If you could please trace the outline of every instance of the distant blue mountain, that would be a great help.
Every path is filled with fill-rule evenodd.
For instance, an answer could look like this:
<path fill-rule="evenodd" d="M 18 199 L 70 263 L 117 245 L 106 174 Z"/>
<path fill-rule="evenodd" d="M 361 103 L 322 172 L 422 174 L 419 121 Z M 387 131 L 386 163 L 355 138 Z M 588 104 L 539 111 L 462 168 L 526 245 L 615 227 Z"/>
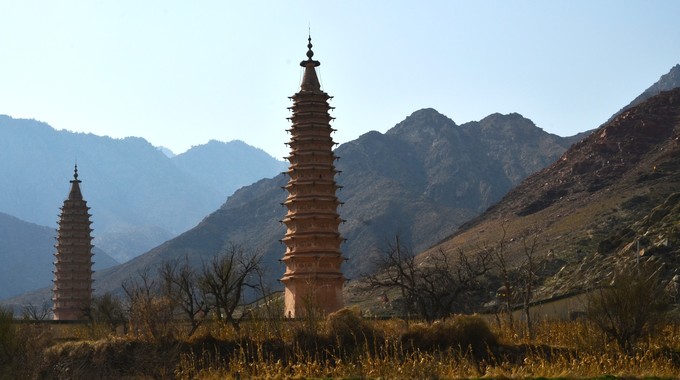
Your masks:
<path fill-rule="evenodd" d="M 176 156 L 176 155 L 173 151 L 168 148 L 162 146 L 158 146 L 157 149 L 166 155 L 167 157 L 172 158 Z"/>
<path fill-rule="evenodd" d="M 265 177 L 272 177 L 287 169 L 287 162 L 274 160 L 269 154 L 260 149 L 254 148 L 239 140 L 235 140 L 227 143 L 214 140 L 210 140 L 207 144 L 195 146 L 184 153 L 175 156 L 171 158 L 177 167 L 203 184 L 221 191 L 224 199 L 243 186 L 251 184 Z"/>
<path fill-rule="evenodd" d="M 240 142 L 226 143 L 213 142 L 193 148 L 181 155 L 171 158 L 142 138 L 132 137 L 117 139 L 89 134 L 55 130 L 46 123 L 0 115 L 0 211 L 33 223 L 55 227 L 60 207 L 67 194 L 74 164 L 77 160 L 83 193 L 91 209 L 95 240 L 94 244 L 122 262 L 136 256 L 194 226 L 204 217 L 219 207 L 235 189 L 265 177 L 271 177 L 280 172 L 282 163 L 260 150 Z"/>
<path fill-rule="evenodd" d="M 6 298 L 23 293 L 27 291 L 50 286 L 53 278 L 52 274 L 55 249 L 55 238 L 57 233 L 55 229 L 26 222 L 4 213 L 0 213 L 0 299 Z M 95 246 L 94 253 L 94 271 L 110 267 L 119 263 Z"/>

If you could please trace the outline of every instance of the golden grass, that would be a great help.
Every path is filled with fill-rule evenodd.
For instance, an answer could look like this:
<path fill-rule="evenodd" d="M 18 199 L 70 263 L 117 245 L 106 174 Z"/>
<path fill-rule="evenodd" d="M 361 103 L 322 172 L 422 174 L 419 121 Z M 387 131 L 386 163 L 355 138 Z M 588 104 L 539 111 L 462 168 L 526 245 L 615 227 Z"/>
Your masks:
<path fill-rule="evenodd" d="M 297 348 L 287 357 L 283 358 L 267 354 L 266 348 L 260 343 L 229 353 L 217 355 L 186 353 L 181 356 L 175 375 L 181 379 L 267 378 L 272 379 L 322 378 L 458 379 L 467 378 L 594 378 L 606 375 L 625 378 L 677 378 L 680 373 L 679 353 L 680 349 L 680 329 L 674 325 L 667 326 L 659 336 L 651 337 L 640 345 L 635 353 L 628 355 L 586 322 L 543 322 L 538 325 L 533 339 L 529 342 L 525 336 L 504 328 L 495 331 L 502 344 L 497 347 L 489 347 L 487 356 L 481 358 L 472 354 L 469 349 L 449 347 L 431 350 L 414 349 L 399 339 L 403 334 L 428 328 L 421 324 L 412 324 L 408 327 L 401 321 L 371 322 L 383 332 L 384 341 L 378 344 L 365 342 L 358 349 L 342 347 L 309 351 Z"/>
<path fill-rule="evenodd" d="M 30 377 L 57 378 L 66 374 L 107 378 L 241 379 L 248 378 L 287 379 L 327 378 L 332 379 L 424 379 L 502 378 L 513 379 L 536 378 L 598 378 L 606 375 L 624 378 L 677 378 L 680 373 L 680 325 L 671 324 L 641 342 L 633 353 L 626 353 L 590 324 L 584 321 L 566 322 L 541 322 L 536 325 L 531 340 L 523 331 L 496 326 L 490 329 L 482 326 L 482 319 L 475 316 L 454 317 L 431 325 L 394 319 L 382 321 L 362 320 L 354 313 L 345 313 L 326 320 L 300 321 L 265 320 L 245 322 L 240 329 L 214 323 L 204 325 L 190 338 L 177 337 L 161 341 L 150 341 L 142 337 L 105 335 L 102 329 L 83 326 L 59 326 L 59 333 L 71 336 L 71 341 L 56 340 L 47 332 L 29 325 L 21 325 L 23 340 L 32 344 L 31 354 L 24 357 L 29 368 L 13 372 Z M 480 353 L 471 342 L 488 334 L 485 352 Z"/>

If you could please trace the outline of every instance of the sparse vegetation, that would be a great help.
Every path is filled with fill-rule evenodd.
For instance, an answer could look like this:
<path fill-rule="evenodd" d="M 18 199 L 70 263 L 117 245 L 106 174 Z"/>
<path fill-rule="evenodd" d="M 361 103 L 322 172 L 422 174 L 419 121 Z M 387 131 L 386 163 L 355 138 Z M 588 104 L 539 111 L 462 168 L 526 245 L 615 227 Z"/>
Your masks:
<path fill-rule="evenodd" d="M 214 257 L 209 263 L 204 265 L 202 276 L 198 279 L 199 285 L 207 299 L 207 310 L 213 310 L 218 320 L 230 324 L 238 330 L 240 320 L 245 314 L 239 317 L 235 315 L 236 308 L 243 303 L 246 289 L 257 289 L 261 282 L 256 278 L 261 264 L 261 254 L 248 251 L 242 246 L 234 244 L 229 244 L 225 252 Z"/>
<path fill-rule="evenodd" d="M 482 288 L 481 281 L 490 269 L 491 254 L 485 251 L 470 255 L 460 249 L 454 258 L 439 250 L 417 257 L 409 247 L 402 244 L 398 235 L 378 256 L 376 266 L 377 272 L 362 276 L 363 288 L 375 291 L 395 291 L 401 293 L 402 315 L 411 315 L 420 317 L 430 322 L 456 312 L 465 312 L 467 304 L 465 296 Z"/>
<path fill-rule="evenodd" d="M 659 274 L 661 268 L 650 262 L 646 262 L 625 267 L 616 274 L 611 285 L 597 290 L 589 299 L 587 310 L 588 317 L 601 330 L 617 342 L 620 347 L 628 352 L 634 350 L 636 342 L 642 338 L 651 334 L 662 325 L 663 318 L 670 305 L 669 301 Z"/>
<path fill-rule="evenodd" d="M 4 368 L 10 366 L 13 360 L 15 348 L 17 345 L 17 340 L 12 322 L 12 311 L 4 308 L 0 306 L 0 368 Z"/>
<path fill-rule="evenodd" d="M 148 268 L 125 280 L 121 285 L 126 299 L 122 302 L 108 293 L 94 299 L 89 315 L 91 320 L 107 322 L 112 330 L 122 322 L 127 322 L 132 333 L 152 339 L 163 340 L 176 332 L 172 322 L 176 320 L 187 320 L 191 328 L 185 333 L 189 336 L 193 335 L 203 322 L 212 317 L 220 323 L 228 323 L 238 330 L 240 320 L 250 314 L 243 308 L 246 293 L 249 289 L 253 294 L 263 298 L 268 295 L 263 292 L 268 289 L 262 277 L 264 270 L 261 264 L 261 254 L 247 250 L 241 246 L 229 243 L 221 252 L 203 265 L 202 272 L 198 273 L 189 263 L 189 259 L 166 261 L 162 263 L 155 274 Z M 270 308 L 265 306 L 266 315 L 271 318 Z"/>
<path fill-rule="evenodd" d="M 430 324 L 393 319 L 383 321 L 363 319 L 357 309 L 345 309 L 317 322 L 319 329 L 310 336 L 299 335 L 305 321 L 277 320 L 284 335 L 261 334 L 261 320 L 243 321 L 240 331 L 228 324 L 210 322 L 202 324 L 191 338 L 180 332 L 161 341 L 150 341 L 134 335 L 101 335 L 106 329 L 84 329 L 79 325 L 55 325 L 20 323 L 1 324 L 10 327 L 18 343 L 12 351 L 10 361 L 0 362 L 0 378 L 91 378 L 114 379 L 120 378 L 209 379 L 238 378 L 432 378 L 594 378 L 606 375 L 610 378 L 675 378 L 680 371 L 680 328 L 675 324 L 669 324 L 637 341 L 630 352 L 611 342 L 608 335 L 586 320 L 567 322 L 536 322 L 534 336 L 530 339 L 506 326 L 489 326 L 483 317 L 474 315 L 455 316 Z M 175 330 L 190 329 L 189 324 L 179 324 Z"/>
<path fill-rule="evenodd" d="M 51 324 L 43 322 L 43 310 L 32 306 L 24 309 L 24 320 L 13 320 L 9 310 L 0 309 L 0 378 L 384 378 L 616 378 L 676 378 L 680 370 L 680 323 L 666 296 L 678 298 L 678 193 L 660 203 L 658 198 L 676 189 L 677 179 L 668 180 L 677 166 L 677 131 L 672 144 L 658 149 L 676 160 L 674 165 L 642 156 L 658 146 L 658 126 L 667 120 L 636 123 L 632 113 L 604 132 L 632 138 L 607 141 L 604 133 L 593 135 L 547 171 L 535 175 L 488 214 L 493 216 L 479 219 L 462 232 L 418 257 L 397 239 L 380 256 L 379 271 L 367 277 L 368 288 L 384 295 L 383 307 L 392 297 L 392 308 L 419 320 L 375 320 L 364 318 L 358 308 L 344 309 L 325 317 L 311 311 L 298 321 L 282 318 L 281 296 L 270 295 L 247 307 L 243 303 L 245 289 L 268 295 L 259 255 L 246 253 L 238 246 L 227 247 L 226 254 L 193 269 L 188 259 L 161 264 L 158 277 L 142 271 L 123 285 L 128 302 L 120 303 L 108 293 L 92 302 L 88 324 Z M 575 288 L 588 294 L 586 319 L 566 322 L 534 320 L 528 309 L 535 294 L 562 294 Z M 487 301 L 502 284 L 508 314 L 520 304 L 525 313 L 507 321 L 476 315 L 451 315 L 482 302 L 470 303 L 467 294 L 484 290 Z M 559 264 L 544 270 L 546 261 L 560 255 Z M 132 329 L 125 331 L 116 328 L 123 319 Z M 637 126 L 655 126 L 647 136 Z M 540 282 L 548 278 L 554 281 L 551 288 Z M 655 144 L 634 145 L 646 138 Z M 624 177 L 624 165 L 631 165 L 631 172 Z M 483 242 L 499 242 L 493 247 L 485 247 Z"/>
<path fill-rule="evenodd" d="M 200 283 L 198 274 L 190 265 L 188 257 L 185 256 L 184 260 L 179 260 L 167 261 L 161 264 L 159 271 L 159 276 L 162 282 L 162 291 L 173 303 L 172 307 L 179 310 L 182 315 L 188 319 L 191 325 L 189 336 L 193 334 L 203 321 L 210 310 L 205 289 Z"/>
<path fill-rule="evenodd" d="M 123 305 L 120 299 L 116 297 L 110 292 L 105 292 L 104 294 L 93 297 L 90 310 L 90 317 L 93 322 L 100 324 L 107 325 L 112 332 L 115 332 L 117 327 L 120 326 L 126 327 L 126 317 Z"/>

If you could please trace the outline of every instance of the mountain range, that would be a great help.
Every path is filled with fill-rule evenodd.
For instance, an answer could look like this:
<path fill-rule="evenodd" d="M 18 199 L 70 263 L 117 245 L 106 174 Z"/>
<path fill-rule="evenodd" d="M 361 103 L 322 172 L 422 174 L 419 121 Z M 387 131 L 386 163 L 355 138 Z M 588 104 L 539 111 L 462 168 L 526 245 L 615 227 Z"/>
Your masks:
<path fill-rule="evenodd" d="M 56 229 L 25 222 L 7 214 L 0 213 L 0 272 L 0 300 L 31 290 L 50 286 L 53 277 L 52 273 L 54 260 Z M 102 269 L 118 265 L 116 261 L 101 250 L 96 247 L 93 251 L 94 270 L 98 271 Z"/>
<path fill-rule="evenodd" d="M 524 240 L 538 236 L 536 251 L 542 265 L 539 276 L 540 285 L 535 292 L 534 299 L 547 299 L 589 289 L 613 281 L 618 268 L 635 260 L 650 260 L 659 263 L 664 280 L 669 281 L 680 273 L 680 87 L 647 99 L 627 109 L 568 150 L 552 165 L 529 177 L 483 214 L 466 223 L 450 238 L 426 251 L 423 255 L 439 250 L 452 254 L 461 249 L 472 252 L 483 247 L 499 247 L 502 241 L 508 262 L 520 263 L 524 258 Z"/>
<path fill-rule="evenodd" d="M 343 247 L 343 254 L 348 260 L 342 269 L 350 279 L 370 270 L 378 248 L 397 234 L 418 253 L 449 237 L 463 224 L 481 213 L 498 202 L 505 194 L 516 186 L 531 183 L 509 194 L 530 194 L 541 188 L 532 174 L 554 163 L 563 161 L 565 151 L 571 146 L 580 147 L 593 137 L 588 131 L 568 138 L 548 134 L 519 114 L 493 114 L 479 121 L 458 126 L 452 120 L 432 109 L 424 109 L 415 112 L 384 134 L 372 131 L 336 148 L 337 167 L 341 172 L 336 181 L 344 188 L 337 194 L 344 204 L 340 209 L 341 217 L 347 221 L 341 225 L 341 233 L 347 240 Z M 283 268 L 277 261 L 282 255 L 283 247 L 278 241 L 286 230 L 278 221 L 285 215 L 285 209 L 278 204 L 285 199 L 286 193 L 280 189 L 288 181 L 283 175 L 270 180 L 264 180 L 238 191 L 218 210 L 203 220 L 199 225 L 176 238 L 125 264 L 102 272 L 99 281 L 104 289 L 113 290 L 128 276 L 145 268 L 153 267 L 163 261 L 184 256 L 192 257 L 195 263 L 217 253 L 229 242 L 236 242 L 263 252 L 270 267 L 272 278 L 278 278 Z M 521 201 L 523 209 L 516 211 L 517 215 L 533 213 L 551 202 L 550 197 L 563 193 L 558 189 L 536 198 L 528 196 Z M 595 174 L 588 188 L 594 193 L 605 186 L 601 174 Z M 589 157 L 577 166 L 585 173 L 594 170 Z M 677 65 L 659 81 L 664 83 L 680 69 Z M 585 247 L 575 249 L 585 253 Z M 658 82 L 650 88 L 660 87 Z M 648 89 L 647 98 L 653 94 Z"/>
<path fill-rule="evenodd" d="M 0 167 L 0 211 L 26 221 L 46 226 L 55 226 L 59 209 L 68 192 L 74 164 L 77 160 L 84 196 L 92 209 L 95 244 L 120 262 L 126 261 L 194 226 L 206 215 L 220 206 L 234 190 L 262 178 L 276 175 L 285 168 L 285 164 L 273 158 L 263 151 L 239 141 L 226 143 L 211 141 L 170 158 L 142 138 L 131 137 L 120 139 L 56 130 L 44 123 L 33 120 L 17 119 L 0 115 L 0 161 L 6 163 Z"/>
<path fill-rule="evenodd" d="M 345 221 L 339 229 L 346 241 L 342 248 L 347 261 L 342 270 L 348 278 L 354 278 L 371 267 L 379 246 L 397 234 L 421 251 L 453 233 L 459 225 L 477 215 L 495 202 L 527 176 L 556 160 L 580 136 L 565 138 L 547 133 L 519 114 L 493 114 L 480 121 L 459 125 L 433 109 L 422 109 L 412 114 L 384 134 L 374 131 L 366 133 L 355 140 L 341 145 L 336 150 L 337 168 L 341 173 L 336 180 L 342 188 L 337 195 L 344 204 L 338 210 Z M 139 271 L 159 265 L 163 261 L 187 256 L 197 265 L 215 255 L 228 243 L 236 243 L 263 253 L 274 280 L 281 275 L 283 268 L 278 262 L 285 248 L 279 242 L 286 230 L 280 222 L 287 210 L 279 204 L 287 198 L 283 187 L 289 179 L 282 175 L 271 179 L 265 179 L 236 191 L 221 208 L 208 216 L 196 227 L 136 258 L 120 266 L 101 271 L 96 278 L 99 290 L 116 290 L 125 279 Z"/>
<path fill-rule="evenodd" d="M 418 110 L 386 133 L 369 132 L 355 140 L 341 145 L 336 151 L 338 169 L 342 171 L 337 180 L 343 187 L 338 196 L 344 204 L 339 211 L 345 222 L 341 226 L 341 233 L 347 240 L 342 249 L 348 261 L 344 268 L 347 277 L 353 278 L 370 269 L 378 247 L 397 234 L 417 252 L 430 248 L 450 250 L 454 247 L 468 248 L 498 241 L 501 226 L 506 226 L 513 242 L 531 228 L 540 230 L 542 239 L 550 242 L 550 263 L 556 274 L 566 264 L 572 265 L 593 252 L 614 228 L 635 220 L 622 220 L 608 213 L 609 201 L 618 197 L 617 191 L 607 192 L 620 179 L 638 172 L 640 178 L 650 178 L 647 194 L 632 195 L 616 210 L 624 210 L 637 201 L 644 206 L 636 217 L 643 218 L 644 213 L 663 203 L 664 194 L 650 196 L 663 181 L 653 165 L 645 167 L 641 162 L 652 163 L 657 159 L 645 153 L 663 149 L 673 152 L 664 138 L 656 139 L 643 128 L 642 133 L 613 126 L 641 109 L 653 120 L 654 114 L 666 112 L 649 101 L 624 113 L 592 134 L 586 133 L 567 138 L 548 134 L 519 114 L 493 114 L 479 121 L 459 125 L 432 109 Z M 239 243 L 263 253 L 270 267 L 272 280 L 279 277 L 283 267 L 277 263 L 285 248 L 278 242 L 286 230 L 278 221 L 286 214 L 281 204 L 287 195 L 281 188 L 288 180 L 282 175 L 271 179 L 264 179 L 237 191 L 216 211 L 204 218 L 197 226 L 124 264 L 98 272 L 95 283 L 98 290 L 118 290 L 122 281 L 139 271 L 156 266 L 163 261 L 186 256 L 196 265 L 219 252 L 230 242 Z M 658 159 L 659 167 L 673 171 L 673 167 Z M 560 226 L 549 233 L 548 226 Z M 634 151 L 639 153 L 637 159 L 630 153 Z M 598 140 L 604 130 L 606 138 Z M 641 115 L 641 123 L 649 123 Z M 634 138 L 624 139 L 630 132 Z M 532 219 L 542 214 L 544 219 Z M 639 140 L 647 144 L 638 146 Z"/>

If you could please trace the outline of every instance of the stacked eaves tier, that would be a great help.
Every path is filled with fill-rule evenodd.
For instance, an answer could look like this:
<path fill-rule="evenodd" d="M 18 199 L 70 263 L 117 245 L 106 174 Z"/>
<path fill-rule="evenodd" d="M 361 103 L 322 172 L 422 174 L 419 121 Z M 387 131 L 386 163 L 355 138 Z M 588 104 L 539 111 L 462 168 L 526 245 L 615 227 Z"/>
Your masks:
<path fill-rule="evenodd" d="M 80 189 L 77 171 L 77 166 L 71 184 L 71 189 L 68 197 L 61 208 L 56 246 L 53 294 L 54 305 L 53 310 L 55 320 L 80 320 L 84 318 L 91 301 L 92 291 L 92 249 L 91 224 L 88 203 L 83 199 Z"/>
<path fill-rule="evenodd" d="M 342 290 L 344 279 L 340 268 L 343 261 L 340 248 L 343 240 L 339 232 L 340 219 L 337 209 L 340 204 L 336 196 L 337 185 L 334 178 L 337 172 L 333 164 L 337 158 L 333 152 L 334 142 L 331 135 L 334 129 L 329 125 L 333 118 L 328 113 L 332 109 L 328 102 L 331 97 L 321 90 L 315 69 L 320 63 L 312 59 L 311 40 L 308 46 L 308 60 L 301 62 L 304 72 L 300 91 L 290 98 L 294 101 L 292 110 L 289 146 L 290 150 L 288 175 L 290 179 L 285 188 L 289 194 L 284 203 L 288 210 L 283 222 L 288 229 L 282 241 L 286 244 L 286 251 L 282 260 L 287 265 L 282 281 L 285 286 L 285 312 L 287 317 L 300 317 L 312 310 L 329 313 L 343 307 Z"/>

